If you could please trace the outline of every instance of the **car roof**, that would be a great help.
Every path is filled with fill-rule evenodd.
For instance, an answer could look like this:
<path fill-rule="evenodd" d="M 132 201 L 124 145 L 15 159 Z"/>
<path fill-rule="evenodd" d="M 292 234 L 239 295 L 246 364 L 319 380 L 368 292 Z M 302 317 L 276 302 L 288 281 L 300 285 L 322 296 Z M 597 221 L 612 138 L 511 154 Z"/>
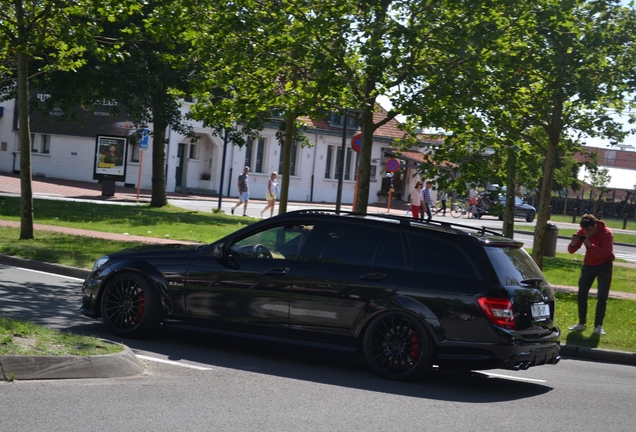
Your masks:
<path fill-rule="evenodd" d="M 384 213 L 364 213 L 348 211 L 340 211 L 328 209 L 305 209 L 288 212 L 275 217 L 280 221 L 286 219 L 295 219 L 306 216 L 313 219 L 330 220 L 335 220 L 340 217 L 343 220 L 350 220 L 354 219 L 359 221 L 363 220 L 367 223 L 380 225 L 385 224 L 387 228 L 391 226 L 399 227 L 408 231 L 415 232 L 419 230 L 455 235 L 476 237 L 488 245 L 522 246 L 523 243 L 504 237 L 502 233 L 483 226 L 479 227 L 472 226 L 437 220 L 426 222 L 416 220 L 410 217 Z"/>

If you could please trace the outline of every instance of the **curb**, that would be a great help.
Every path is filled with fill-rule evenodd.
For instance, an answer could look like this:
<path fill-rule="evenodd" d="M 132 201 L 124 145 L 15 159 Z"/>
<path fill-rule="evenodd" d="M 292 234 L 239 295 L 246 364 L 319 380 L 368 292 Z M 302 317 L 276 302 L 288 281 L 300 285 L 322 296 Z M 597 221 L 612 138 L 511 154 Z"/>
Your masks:
<path fill-rule="evenodd" d="M 581 359 L 612 363 L 627 365 L 636 366 L 636 353 L 608 350 L 570 345 L 563 345 L 560 349 L 560 355 Z"/>
<path fill-rule="evenodd" d="M 124 349 L 121 353 L 91 356 L 40 356 L 6 355 L 0 356 L 0 370 L 4 379 L 9 381 L 16 380 L 67 379 L 102 378 L 115 378 L 132 376 L 140 374 L 145 370 L 143 365 L 131 350 L 124 345 Z"/>

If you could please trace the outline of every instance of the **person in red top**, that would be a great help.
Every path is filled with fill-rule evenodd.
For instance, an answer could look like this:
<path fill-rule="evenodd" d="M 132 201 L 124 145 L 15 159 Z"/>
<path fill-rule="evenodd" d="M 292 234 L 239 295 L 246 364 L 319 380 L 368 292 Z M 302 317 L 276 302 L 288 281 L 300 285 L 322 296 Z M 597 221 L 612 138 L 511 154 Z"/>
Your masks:
<path fill-rule="evenodd" d="M 584 214 L 581 219 L 579 231 L 573 235 L 568 248 L 569 253 L 574 253 L 583 245 L 587 248 L 579 280 L 578 293 L 578 306 L 579 322 L 575 325 L 570 327 L 570 330 L 581 331 L 586 329 L 587 307 L 588 294 L 594 280 L 598 278 L 598 294 L 595 321 L 594 333 L 601 335 L 607 334 L 602 327 L 605 314 L 607 299 L 609 294 L 612 276 L 613 264 L 615 257 L 613 253 L 613 235 L 610 229 L 606 227 L 605 223 L 596 219 L 592 214 Z"/>

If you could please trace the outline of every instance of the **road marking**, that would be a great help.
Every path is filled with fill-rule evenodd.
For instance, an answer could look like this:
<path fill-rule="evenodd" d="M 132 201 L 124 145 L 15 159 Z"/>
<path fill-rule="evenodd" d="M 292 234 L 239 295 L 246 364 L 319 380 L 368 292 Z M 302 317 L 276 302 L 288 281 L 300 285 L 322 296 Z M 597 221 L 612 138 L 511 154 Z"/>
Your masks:
<path fill-rule="evenodd" d="M 69 279 L 77 281 L 84 281 L 84 279 L 81 279 L 73 277 L 62 275 L 55 273 L 41 271 L 18 267 L 6 265 L 8 267 L 13 267 L 20 270 L 37 273 L 49 276 L 55 276 L 57 277 Z"/>
<path fill-rule="evenodd" d="M 136 354 L 137 357 L 142 360 L 152 361 L 171 365 L 205 371 L 213 370 L 212 368 L 208 368 L 199 366 L 191 365 L 169 360 L 161 359 L 143 355 Z"/>
<path fill-rule="evenodd" d="M 548 381 L 546 380 L 534 379 L 526 378 L 522 378 L 514 376 L 510 376 L 506 375 L 496 374 L 488 372 L 482 372 L 484 371 L 481 372 L 488 375 L 488 376 L 500 378 L 504 378 L 518 381 L 529 382 L 545 383 Z"/>

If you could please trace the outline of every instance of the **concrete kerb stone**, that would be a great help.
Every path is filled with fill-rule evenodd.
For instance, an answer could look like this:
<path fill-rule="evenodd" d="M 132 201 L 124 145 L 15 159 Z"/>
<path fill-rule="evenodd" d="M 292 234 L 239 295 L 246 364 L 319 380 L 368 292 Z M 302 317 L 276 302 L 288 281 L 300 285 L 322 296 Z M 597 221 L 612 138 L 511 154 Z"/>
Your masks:
<path fill-rule="evenodd" d="M 145 370 L 143 365 L 131 350 L 123 345 L 123 351 L 112 354 L 89 356 L 73 356 L 69 355 L 59 356 L 37 356 L 15 355 L 0 355 L 0 369 L 5 380 L 26 380 L 59 379 L 111 378 L 134 376 L 140 374 Z"/>

